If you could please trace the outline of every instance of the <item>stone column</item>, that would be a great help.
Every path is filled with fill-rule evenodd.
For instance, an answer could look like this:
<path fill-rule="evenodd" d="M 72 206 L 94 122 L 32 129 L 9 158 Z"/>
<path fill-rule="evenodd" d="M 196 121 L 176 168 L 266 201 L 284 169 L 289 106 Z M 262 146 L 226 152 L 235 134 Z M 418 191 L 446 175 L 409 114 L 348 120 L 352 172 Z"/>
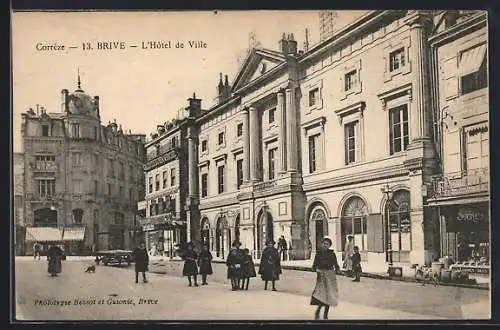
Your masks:
<path fill-rule="evenodd" d="M 243 163 L 243 179 L 244 183 L 250 182 L 250 137 L 249 116 L 249 112 L 248 108 L 243 108 L 243 129 L 244 139 L 243 154 L 244 158 Z"/>
<path fill-rule="evenodd" d="M 250 179 L 253 183 L 260 180 L 259 166 L 260 150 L 259 145 L 260 141 L 259 136 L 259 125 L 258 112 L 257 108 L 251 106 L 249 109 L 249 123 L 250 155 L 249 157 L 250 161 Z"/>
<path fill-rule="evenodd" d="M 406 21 L 410 28 L 411 43 L 410 52 L 410 56 L 413 73 L 413 92 L 412 113 L 410 117 L 410 133 L 414 139 L 429 139 L 430 135 L 430 118 L 429 114 L 430 98 L 430 94 L 429 85 L 430 77 L 428 69 L 430 65 L 429 60 L 428 48 L 426 44 L 426 24 L 431 20 L 420 12 L 416 11 L 408 17 Z"/>
<path fill-rule="evenodd" d="M 286 117 L 285 96 L 284 91 L 280 89 L 277 94 L 277 109 L 280 115 L 280 137 L 279 135 L 280 143 L 280 172 L 287 172 L 287 155 L 286 142 L 287 144 L 286 135 L 286 124 L 287 126 Z"/>
<path fill-rule="evenodd" d="M 197 137 L 194 125 L 188 128 L 188 160 L 187 158 L 188 166 L 188 196 L 185 207 L 186 213 L 186 227 L 187 241 L 193 241 L 196 247 L 200 240 L 200 234 L 199 230 L 200 224 L 197 210 L 198 200 L 198 182 L 197 167 L 198 161 L 196 155 L 196 141 Z"/>
<path fill-rule="evenodd" d="M 297 127 L 296 110 L 295 89 L 293 86 L 286 89 L 286 119 L 287 123 L 286 134 L 287 166 L 287 170 L 290 172 L 296 172 L 297 170 L 298 161 L 297 136 Z"/>

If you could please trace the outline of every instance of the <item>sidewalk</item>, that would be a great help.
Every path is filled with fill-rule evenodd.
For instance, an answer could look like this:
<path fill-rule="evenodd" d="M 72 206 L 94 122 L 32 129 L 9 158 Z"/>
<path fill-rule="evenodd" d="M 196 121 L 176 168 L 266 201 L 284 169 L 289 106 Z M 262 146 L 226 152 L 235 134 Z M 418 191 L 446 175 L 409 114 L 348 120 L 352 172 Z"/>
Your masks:
<path fill-rule="evenodd" d="M 402 277 L 389 277 L 386 264 L 371 264 L 363 263 L 362 266 L 363 270 L 362 277 L 374 278 L 376 279 L 412 282 L 416 282 L 414 275 L 414 269 L 410 269 L 409 265 L 394 263 L 394 267 L 402 267 Z M 475 276 L 477 284 L 462 284 L 441 282 L 440 285 L 445 286 L 450 286 L 488 290 L 490 288 L 488 276 Z M 312 260 L 288 260 L 281 263 L 283 269 L 303 271 L 312 271 Z M 93 261 L 95 257 L 91 256 L 68 256 L 66 261 Z M 170 260 L 169 257 L 161 256 L 150 256 L 150 262 Z M 16 261 L 29 261 L 34 260 L 32 256 L 16 256 Z M 218 258 L 214 258 L 212 262 L 215 263 L 225 263 L 225 260 Z M 171 258 L 171 260 L 181 262 L 181 258 L 177 257 Z M 254 262 L 256 266 L 259 266 L 260 260 L 256 259 Z M 42 257 L 41 260 L 46 260 L 46 257 Z"/>
<path fill-rule="evenodd" d="M 394 263 L 393 266 L 402 268 L 402 277 L 389 277 L 387 270 L 387 264 L 371 264 L 363 263 L 362 266 L 363 270 L 362 277 L 375 278 L 375 279 L 411 282 L 416 282 L 414 275 L 416 271 L 405 264 Z M 281 264 L 283 269 L 303 271 L 312 271 L 312 260 L 288 260 L 286 261 L 282 261 Z M 442 282 L 440 285 L 445 286 L 450 286 L 479 289 L 489 290 L 489 277 L 483 276 L 474 277 L 477 281 L 477 284 L 463 284 Z M 158 261 L 169 260 L 169 257 L 157 256 L 150 256 L 150 261 Z M 222 258 L 214 258 L 212 262 L 215 263 L 226 263 Z M 256 266 L 260 266 L 260 260 L 256 259 L 254 261 Z M 183 261 L 178 257 L 174 257 L 171 261 Z"/>

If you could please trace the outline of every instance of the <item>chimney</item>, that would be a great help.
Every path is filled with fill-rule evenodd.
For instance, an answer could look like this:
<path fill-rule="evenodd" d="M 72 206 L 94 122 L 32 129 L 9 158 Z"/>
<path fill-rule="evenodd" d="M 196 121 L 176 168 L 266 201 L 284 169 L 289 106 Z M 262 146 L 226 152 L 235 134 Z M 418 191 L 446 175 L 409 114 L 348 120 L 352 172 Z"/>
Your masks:
<path fill-rule="evenodd" d="M 217 94 L 220 98 L 221 93 L 222 94 L 224 90 L 223 79 L 222 81 L 223 76 L 222 72 L 220 72 L 220 76 L 219 83 L 217 89 Z"/>
<path fill-rule="evenodd" d="M 193 92 L 193 97 L 188 99 L 189 105 L 189 107 L 187 108 L 189 115 L 189 117 L 198 117 L 201 112 L 201 99 L 196 98 L 195 92 L 194 94 Z M 221 78 L 221 84 L 222 82 L 222 76 Z"/>
<path fill-rule="evenodd" d="M 63 112 L 67 112 L 68 110 L 68 95 L 69 91 L 66 89 L 62 89 L 61 92 L 62 97 L 61 110 Z"/>
<path fill-rule="evenodd" d="M 231 90 L 231 86 L 229 84 L 228 79 L 228 75 L 225 75 L 224 90 L 224 99 L 226 99 L 230 97 Z"/>
<path fill-rule="evenodd" d="M 286 38 L 285 32 L 284 34 L 283 32 L 281 40 L 279 42 L 279 47 L 281 52 L 285 55 L 287 55 L 289 51 L 288 40 Z"/>
<path fill-rule="evenodd" d="M 294 36 L 293 33 L 288 36 L 288 53 L 292 55 L 296 55 L 297 53 L 297 41 L 294 40 Z"/>
<path fill-rule="evenodd" d="M 99 103 L 100 99 L 99 96 L 94 96 L 94 109 L 97 113 L 98 118 L 100 115 L 100 101 Z"/>

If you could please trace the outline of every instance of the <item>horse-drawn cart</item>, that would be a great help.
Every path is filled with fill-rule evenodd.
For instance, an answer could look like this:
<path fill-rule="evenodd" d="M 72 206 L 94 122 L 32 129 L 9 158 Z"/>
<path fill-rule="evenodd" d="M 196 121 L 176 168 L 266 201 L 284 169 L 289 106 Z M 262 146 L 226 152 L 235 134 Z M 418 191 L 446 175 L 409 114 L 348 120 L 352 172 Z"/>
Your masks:
<path fill-rule="evenodd" d="M 125 265 L 129 266 L 133 262 L 132 258 L 133 254 L 132 251 L 124 250 L 107 250 L 105 251 L 99 251 L 95 253 L 95 262 L 98 266 L 102 262 L 104 266 L 111 265 Z"/>

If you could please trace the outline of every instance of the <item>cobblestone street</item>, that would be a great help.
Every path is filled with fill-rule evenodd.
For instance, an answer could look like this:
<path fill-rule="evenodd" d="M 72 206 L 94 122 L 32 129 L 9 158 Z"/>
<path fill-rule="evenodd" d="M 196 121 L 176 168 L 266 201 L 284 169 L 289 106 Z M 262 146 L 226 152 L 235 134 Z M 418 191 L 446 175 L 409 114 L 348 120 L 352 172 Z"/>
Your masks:
<path fill-rule="evenodd" d="M 59 277 L 53 278 L 46 274 L 46 261 L 21 260 L 16 262 L 17 295 L 16 300 L 17 318 L 23 320 L 197 320 L 312 320 L 314 307 L 309 305 L 309 297 L 314 285 L 314 274 L 309 272 L 285 270 L 281 280 L 278 284 L 278 292 L 264 291 L 261 279 L 253 279 L 249 292 L 232 292 L 225 278 L 225 266 L 220 264 L 215 265 L 215 275 L 209 278 L 209 286 L 187 287 L 187 280 L 180 278 L 180 262 L 168 262 L 164 265 L 152 264 L 150 270 L 155 272 L 162 271 L 168 274 L 149 274 L 149 283 L 134 284 L 133 267 L 125 268 L 98 266 L 95 273 L 83 273 L 90 261 L 67 261 L 63 263 L 63 272 Z M 339 276 L 340 304 L 330 312 L 330 319 L 354 320 L 359 319 L 454 319 L 489 318 L 489 291 L 448 287 L 422 287 L 414 284 L 363 278 L 362 283 L 353 283 L 347 278 Z M 66 304 L 59 307 L 53 304 Z"/>

